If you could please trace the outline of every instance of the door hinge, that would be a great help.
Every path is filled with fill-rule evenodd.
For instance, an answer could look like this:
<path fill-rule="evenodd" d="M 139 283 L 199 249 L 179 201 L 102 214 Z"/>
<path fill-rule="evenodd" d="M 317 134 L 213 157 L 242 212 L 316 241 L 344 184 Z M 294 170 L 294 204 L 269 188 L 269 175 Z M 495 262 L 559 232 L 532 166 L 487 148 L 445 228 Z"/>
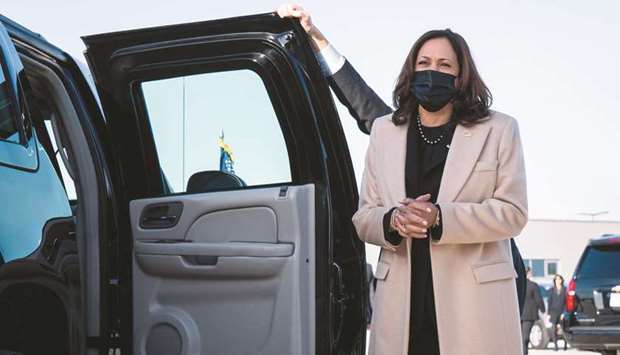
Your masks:
<path fill-rule="evenodd" d="M 286 48 L 289 42 L 295 37 L 293 31 L 286 31 L 288 32 L 279 33 L 276 38 L 281 45 Z"/>

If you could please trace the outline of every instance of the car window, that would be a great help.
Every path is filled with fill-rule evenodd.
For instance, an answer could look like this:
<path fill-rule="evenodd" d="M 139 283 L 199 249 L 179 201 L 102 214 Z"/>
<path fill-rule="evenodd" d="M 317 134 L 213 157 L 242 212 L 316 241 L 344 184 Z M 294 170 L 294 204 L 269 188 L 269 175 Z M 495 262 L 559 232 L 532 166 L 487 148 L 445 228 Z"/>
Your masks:
<path fill-rule="evenodd" d="M 194 75 L 154 81 L 143 82 L 141 86 L 164 180 L 168 182 L 173 192 L 186 192 L 192 176 L 204 175 L 205 185 L 197 190 L 216 188 L 220 185 L 209 186 L 209 176 L 225 173 L 239 178 L 238 186 L 248 186 L 291 182 L 291 171 L 285 142 L 277 117 L 262 79 L 253 71 L 245 69 Z"/>
<path fill-rule="evenodd" d="M 604 246 L 591 246 L 587 248 L 582 262 L 580 268 L 578 277 L 583 278 L 620 278 L 620 245 L 606 245 Z"/>
<path fill-rule="evenodd" d="M 4 140 L 19 143 L 19 132 L 16 125 L 14 101 L 11 97 L 11 89 L 10 84 L 4 74 L 5 65 L 1 62 L 0 69 L 0 140 Z"/>
<path fill-rule="evenodd" d="M 38 165 L 36 170 L 26 170 L 0 165 L 0 195 L 4 201 L 10 201 L 10 208 L 0 209 L 0 259 L 0 264 L 27 257 L 39 249 L 44 236 L 42 232 L 50 220 L 63 217 L 70 217 L 72 213 L 66 191 L 46 150 L 37 149 Z M 0 153 L 5 149 L 15 144 L 0 144 Z M 44 146 L 37 140 L 36 148 Z M 11 183 L 3 183 L 7 180 Z"/>
<path fill-rule="evenodd" d="M 58 146 L 58 141 L 56 136 L 52 127 L 52 122 L 49 120 L 45 120 L 45 128 L 47 133 L 50 138 L 53 150 L 50 155 L 50 158 L 53 158 L 57 163 L 59 167 L 61 176 L 59 177 L 63 182 L 69 200 L 77 200 L 77 195 L 76 190 L 75 183 L 65 164 L 64 160 L 61 156 L 61 152 Z M 62 148 L 64 152 L 68 155 L 66 148 Z"/>

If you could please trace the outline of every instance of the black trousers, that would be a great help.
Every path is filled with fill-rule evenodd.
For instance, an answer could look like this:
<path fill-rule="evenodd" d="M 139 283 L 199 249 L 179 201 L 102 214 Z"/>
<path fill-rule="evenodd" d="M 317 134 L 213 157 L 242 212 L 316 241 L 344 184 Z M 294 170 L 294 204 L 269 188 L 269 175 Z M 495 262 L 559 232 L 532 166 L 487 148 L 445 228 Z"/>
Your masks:
<path fill-rule="evenodd" d="M 531 329 L 535 321 L 533 320 L 522 320 L 521 323 L 522 336 L 523 344 L 523 354 L 527 355 L 528 353 L 529 336 L 531 331 Z"/>
<path fill-rule="evenodd" d="M 409 345 L 408 355 L 440 355 L 438 337 L 432 273 L 429 239 L 415 239 L 412 241 L 411 284 L 411 299 L 410 322 Z"/>
<path fill-rule="evenodd" d="M 558 325 L 560 322 L 560 314 L 554 314 L 550 316 L 550 321 L 552 324 L 552 341 L 554 342 L 555 350 L 559 349 L 558 348 L 557 342 L 558 338 L 557 329 Z M 567 345 L 566 340 L 563 336 L 564 342 L 564 350 L 568 349 L 567 348 Z"/>
<path fill-rule="evenodd" d="M 432 327 L 426 327 L 419 330 L 412 332 L 413 339 L 410 339 L 409 343 L 410 345 L 408 353 L 410 355 L 440 355 L 439 348 L 437 332 L 436 328 Z"/>

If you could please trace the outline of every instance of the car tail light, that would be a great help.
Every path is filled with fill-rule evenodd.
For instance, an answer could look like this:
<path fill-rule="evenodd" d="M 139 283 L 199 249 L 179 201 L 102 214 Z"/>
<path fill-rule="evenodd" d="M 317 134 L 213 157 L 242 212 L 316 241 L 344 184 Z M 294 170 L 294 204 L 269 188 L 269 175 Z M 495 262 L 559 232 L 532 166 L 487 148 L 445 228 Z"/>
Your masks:
<path fill-rule="evenodd" d="M 565 304 L 567 312 L 571 312 L 575 311 L 576 307 L 576 284 L 575 279 L 571 279 L 571 280 L 568 285 L 567 291 L 566 300 Z"/>

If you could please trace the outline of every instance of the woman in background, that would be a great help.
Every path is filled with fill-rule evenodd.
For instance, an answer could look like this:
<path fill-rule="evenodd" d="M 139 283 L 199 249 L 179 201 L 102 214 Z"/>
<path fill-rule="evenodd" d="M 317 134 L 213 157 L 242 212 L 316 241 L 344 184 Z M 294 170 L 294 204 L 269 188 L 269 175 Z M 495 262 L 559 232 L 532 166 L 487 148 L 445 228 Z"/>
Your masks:
<path fill-rule="evenodd" d="M 555 350 L 558 351 L 558 346 L 557 342 L 558 338 L 558 333 L 560 326 L 559 324 L 565 308 L 566 292 L 564 284 L 564 280 L 562 276 L 557 273 L 554 277 L 554 285 L 551 289 L 548 301 L 548 308 L 551 324 L 552 322 L 552 341 L 554 342 Z M 564 337 L 564 350 L 567 350 L 567 343 Z"/>

